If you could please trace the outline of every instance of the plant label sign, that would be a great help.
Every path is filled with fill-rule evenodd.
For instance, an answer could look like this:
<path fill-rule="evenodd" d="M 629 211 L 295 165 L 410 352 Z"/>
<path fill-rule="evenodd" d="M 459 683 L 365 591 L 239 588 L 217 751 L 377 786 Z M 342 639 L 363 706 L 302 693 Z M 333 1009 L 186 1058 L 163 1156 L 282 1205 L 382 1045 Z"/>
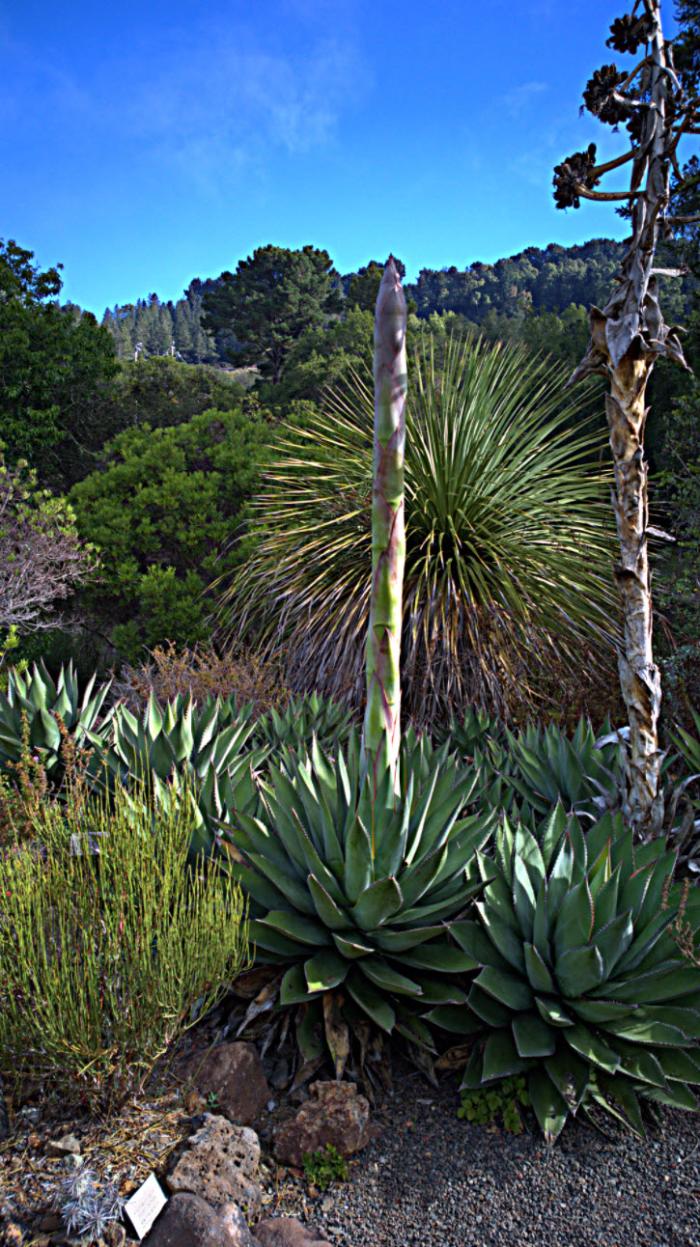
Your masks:
<path fill-rule="evenodd" d="M 144 1238 L 151 1228 L 156 1219 L 167 1203 L 167 1198 L 160 1185 L 154 1173 L 151 1173 L 144 1183 L 124 1205 L 124 1210 L 130 1221 L 139 1239 Z"/>

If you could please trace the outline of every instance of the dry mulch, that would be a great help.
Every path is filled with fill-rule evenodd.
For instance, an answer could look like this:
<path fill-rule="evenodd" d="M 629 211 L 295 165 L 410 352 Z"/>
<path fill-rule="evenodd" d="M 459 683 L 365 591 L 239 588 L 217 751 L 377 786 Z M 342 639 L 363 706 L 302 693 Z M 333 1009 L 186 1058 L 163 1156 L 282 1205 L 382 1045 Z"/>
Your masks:
<path fill-rule="evenodd" d="M 456 1117 L 458 1098 L 454 1077 L 434 1091 L 413 1069 L 397 1066 L 394 1089 L 373 1115 L 383 1128 L 381 1136 L 350 1164 L 349 1181 L 314 1195 L 301 1175 L 266 1163 L 259 1177 L 265 1189 L 266 1213 L 295 1216 L 317 1227 L 337 1247 L 700 1247 L 700 1117 L 667 1110 L 644 1142 L 617 1130 L 605 1136 L 583 1122 L 570 1123 L 556 1147 L 548 1150 L 534 1128 L 517 1138 L 498 1129 L 472 1126 Z M 128 1197 L 153 1170 L 163 1179 L 182 1143 L 197 1126 L 206 1105 L 178 1076 L 177 1062 L 142 1096 L 131 1100 L 110 1120 L 81 1119 L 52 1105 L 28 1104 L 14 1119 L 13 1137 L 0 1144 L 0 1225 L 16 1222 L 28 1231 L 23 1242 L 38 1247 L 65 1241 L 52 1206 L 58 1186 L 70 1171 L 71 1161 L 46 1155 L 46 1143 L 70 1132 L 79 1137 L 84 1163 Z"/>

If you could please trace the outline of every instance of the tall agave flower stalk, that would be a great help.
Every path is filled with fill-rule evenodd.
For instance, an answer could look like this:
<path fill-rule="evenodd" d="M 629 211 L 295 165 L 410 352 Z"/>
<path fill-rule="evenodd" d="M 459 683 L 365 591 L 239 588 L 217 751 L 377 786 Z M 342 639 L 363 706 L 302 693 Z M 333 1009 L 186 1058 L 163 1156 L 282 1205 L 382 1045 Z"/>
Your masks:
<path fill-rule="evenodd" d="M 388 766 L 398 784 L 398 759 L 400 743 L 400 653 L 402 622 L 402 595 L 406 548 L 404 514 L 405 407 L 407 387 L 406 332 L 406 305 L 399 275 L 393 257 L 389 257 L 380 285 L 375 312 L 374 350 L 374 467 L 372 501 L 372 578 L 366 660 L 367 699 L 363 738 L 364 756 L 376 775 Z"/>

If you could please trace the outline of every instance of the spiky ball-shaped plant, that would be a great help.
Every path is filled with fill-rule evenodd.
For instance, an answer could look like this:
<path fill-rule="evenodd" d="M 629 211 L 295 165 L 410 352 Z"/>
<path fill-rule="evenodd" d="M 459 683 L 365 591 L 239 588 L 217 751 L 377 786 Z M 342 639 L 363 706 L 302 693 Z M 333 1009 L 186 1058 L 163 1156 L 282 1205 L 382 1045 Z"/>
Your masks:
<path fill-rule="evenodd" d="M 404 713 L 431 728 L 472 704 L 499 714 L 526 702 L 539 673 L 550 673 L 552 661 L 580 669 L 582 651 L 613 630 L 610 574 L 613 540 L 609 531 L 606 479 L 592 465 L 600 433 L 581 417 L 581 400 L 566 393 L 561 370 L 518 349 L 452 340 L 439 361 L 427 336 L 416 362 L 407 400 L 405 480 L 406 555 L 403 599 L 402 690 Z M 280 656 L 293 689 L 315 687 L 330 696 L 352 695 L 359 706 L 364 688 L 364 661 L 371 586 L 372 392 L 364 377 L 352 376 L 344 390 L 329 394 L 322 411 L 308 413 L 302 426 L 282 428 L 252 512 L 257 542 L 231 589 L 223 609 L 227 628 Z"/>
<path fill-rule="evenodd" d="M 233 872 L 252 900 L 250 932 L 258 962 L 288 965 L 281 983 L 280 1004 L 314 1004 L 322 1024 L 324 996 L 333 993 L 386 1033 L 395 1028 L 415 1043 L 432 1046 L 430 1032 L 419 1021 L 420 1011 L 439 1004 L 466 1004 L 466 994 L 454 977 L 475 967 L 474 959 L 450 939 L 450 921 L 463 914 L 470 898 L 481 886 L 475 855 L 488 839 L 495 818 L 491 814 L 462 817 L 476 780 L 443 748 L 437 752 L 409 732 L 401 748 L 398 795 L 388 768 L 378 782 L 364 767 L 356 735 L 332 762 L 313 744 L 310 758 L 288 756 L 283 766 L 272 766 L 262 789 L 263 811 L 258 819 L 239 815 L 232 838 Z"/>
<path fill-rule="evenodd" d="M 660 839 L 637 848 L 619 820 L 607 814 L 586 837 L 575 819 L 568 823 L 560 807 L 538 837 L 527 829 L 504 826 L 497 835 L 494 860 L 480 857 L 483 876 L 488 881 L 474 921 L 454 924 L 453 935 L 479 965 L 466 1008 L 434 1014 L 432 1019 L 459 1029 L 460 1013 L 472 1032 L 475 1019 L 491 1031 L 483 1044 L 476 1045 L 462 1086 L 472 1089 L 525 1072 L 532 1104 L 547 1141 L 557 1138 L 570 1113 L 599 1106 L 643 1134 L 642 1104 L 645 1100 L 694 1110 L 698 1105 L 688 1085 L 700 1083 L 700 969 L 682 954 L 672 928 L 683 898 L 673 879 L 675 856 Z M 697 917 L 697 897 L 693 897 L 692 912 Z"/>

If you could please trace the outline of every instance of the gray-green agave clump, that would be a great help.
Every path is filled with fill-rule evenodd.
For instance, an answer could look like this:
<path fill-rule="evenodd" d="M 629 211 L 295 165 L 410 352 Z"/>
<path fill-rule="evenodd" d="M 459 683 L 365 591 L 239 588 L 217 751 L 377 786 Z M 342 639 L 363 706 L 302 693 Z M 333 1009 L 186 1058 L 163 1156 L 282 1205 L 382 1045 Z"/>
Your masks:
<path fill-rule="evenodd" d="M 281 1005 L 312 1004 L 322 1021 L 321 1003 L 326 993 L 340 992 L 354 1013 L 389 1033 L 395 1028 L 416 1044 L 432 1047 L 431 1032 L 420 1022 L 420 1011 L 439 1005 L 466 1003 L 466 994 L 456 978 L 476 964 L 450 937 L 451 921 L 464 913 L 470 898 L 481 887 L 475 855 L 489 837 L 496 816 L 462 816 L 477 779 L 448 754 L 446 746 L 438 751 L 409 731 L 401 746 L 399 795 L 394 794 L 388 769 L 374 789 L 374 781 L 364 774 L 360 748 L 355 734 L 332 761 L 313 743 L 309 756 L 272 766 L 262 786 L 262 811 L 257 818 L 238 816 L 233 843 L 242 859 L 232 869 L 252 900 L 250 932 L 258 962 L 287 964 L 280 990 Z M 307 1016 L 307 1030 L 315 1014 L 312 1007 Z"/>
<path fill-rule="evenodd" d="M 606 815 L 587 835 L 558 808 L 538 837 L 525 827 L 498 829 L 493 859 L 480 855 L 480 868 L 486 885 L 473 920 L 452 925 L 452 935 L 479 966 L 466 1007 L 434 1013 L 427 1019 L 471 1034 L 478 1025 L 491 1032 L 474 1050 L 462 1086 L 471 1090 L 517 1074 L 526 1074 L 532 1106 L 548 1142 L 557 1138 L 570 1113 L 601 1107 L 642 1134 L 642 1106 L 646 1101 L 694 1110 L 698 1105 L 689 1085 L 700 1083 L 700 968 L 681 952 L 674 924 L 682 911 L 689 930 L 698 925 L 699 893 L 688 896 L 672 881 L 676 857 L 660 839 L 638 847 L 618 816 Z"/>
<path fill-rule="evenodd" d="M 348 709 L 340 703 L 329 698 L 324 698 L 315 693 L 292 698 L 282 712 L 274 708 L 259 717 L 255 725 L 255 739 L 259 744 L 267 746 L 274 752 L 284 747 L 307 753 L 314 737 L 322 749 L 331 751 L 347 741 L 351 727 L 351 715 Z"/>
<path fill-rule="evenodd" d="M 26 743 L 52 780 L 59 779 L 63 768 L 61 756 L 62 741 L 59 718 L 77 748 L 89 748 L 108 731 L 110 712 L 104 709 L 111 684 L 110 680 L 98 686 L 94 674 L 82 691 L 72 663 L 61 667 L 58 678 L 55 682 L 41 661 L 34 664 L 29 671 L 22 672 L 14 668 L 9 671 L 6 692 L 0 692 L 0 769 L 19 761 Z"/>
<path fill-rule="evenodd" d="M 232 703 L 210 698 L 200 705 L 179 696 L 163 707 L 151 696 L 140 718 L 123 705 L 117 707 L 113 716 L 109 742 L 97 764 L 110 774 L 124 780 L 150 781 L 160 799 L 180 790 L 184 779 L 188 784 L 188 793 L 195 796 L 199 827 L 192 850 L 210 852 L 221 838 L 222 830 L 242 812 L 253 813 L 257 806 L 256 774 L 263 764 L 268 750 L 253 743 L 254 725 L 249 707 L 237 712 Z"/>

